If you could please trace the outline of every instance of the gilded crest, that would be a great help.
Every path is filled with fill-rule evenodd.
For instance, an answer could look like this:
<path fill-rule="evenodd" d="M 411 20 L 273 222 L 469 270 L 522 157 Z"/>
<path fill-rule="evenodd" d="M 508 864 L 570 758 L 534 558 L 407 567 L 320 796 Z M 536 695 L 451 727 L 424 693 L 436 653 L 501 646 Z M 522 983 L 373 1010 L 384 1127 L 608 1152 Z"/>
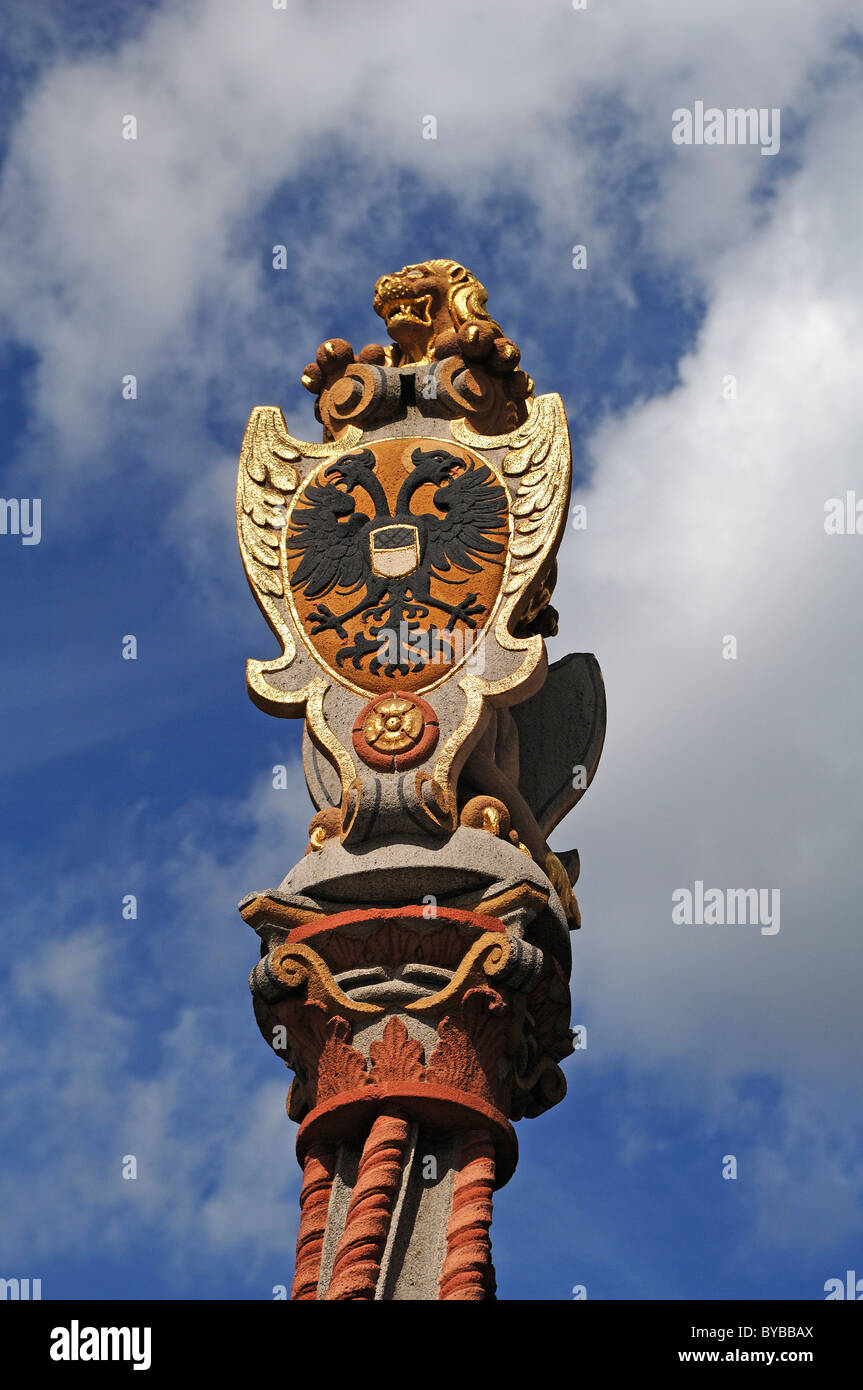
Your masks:
<path fill-rule="evenodd" d="M 507 490 L 490 466 L 464 447 L 443 447 L 440 439 L 383 439 L 318 466 L 296 493 L 287 514 L 284 538 L 286 590 L 298 630 L 316 657 L 336 680 L 369 693 L 384 690 L 396 678 L 404 689 L 420 691 L 443 680 L 470 656 L 493 614 L 507 570 L 510 521 Z"/>
<path fill-rule="evenodd" d="M 558 396 L 533 397 L 533 383 L 518 367 L 518 350 L 484 311 L 485 290 L 454 262 L 429 262 L 380 280 L 375 304 L 397 341 L 393 350 L 370 345 L 357 356 L 344 340 L 327 340 L 302 378 L 316 395 L 325 438 L 317 444 L 292 437 L 276 407 L 258 407 L 250 418 L 241 455 L 237 496 L 238 531 L 247 577 L 283 651 L 275 660 L 247 663 L 251 697 L 271 713 L 304 716 L 317 759 L 306 765 L 311 793 L 321 809 L 338 804 L 342 837 L 384 832 L 388 809 L 430 833 L 445 833 L 458 822 L 458 773 L 488 720 L 484 711 L 525 701 L 543 683 L 545 670 L 544 636 L 554 631 L 554 557 L 566 520 L 570 479 L 569 439 L 562 404 Z"/>

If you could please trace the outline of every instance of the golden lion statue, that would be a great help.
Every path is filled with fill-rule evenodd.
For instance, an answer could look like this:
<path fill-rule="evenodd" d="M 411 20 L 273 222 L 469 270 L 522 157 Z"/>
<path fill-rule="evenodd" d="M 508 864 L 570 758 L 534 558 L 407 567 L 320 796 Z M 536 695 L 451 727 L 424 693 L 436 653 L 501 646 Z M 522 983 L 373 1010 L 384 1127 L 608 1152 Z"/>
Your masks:
<path fill-rule="evenodd" d="M 392 341 L 390 345 L 367 344 L 356 357 L 350 344 L 339 338 L 328 339 L 318 349 L 315 361 L 305 367 L 301 380 L 303 385 L 318 397 L 354 362 L 401 367 L 455 356 L 505 380 L 508 394 L 523 402 L 533 391 L 533 381 L 519 370 L 520 350 L 486 311 L 487 291 L 470 270 L 452 260 L 434 259 L 381 276 L 375 284 L 373 308 L 383 320 Z"/>

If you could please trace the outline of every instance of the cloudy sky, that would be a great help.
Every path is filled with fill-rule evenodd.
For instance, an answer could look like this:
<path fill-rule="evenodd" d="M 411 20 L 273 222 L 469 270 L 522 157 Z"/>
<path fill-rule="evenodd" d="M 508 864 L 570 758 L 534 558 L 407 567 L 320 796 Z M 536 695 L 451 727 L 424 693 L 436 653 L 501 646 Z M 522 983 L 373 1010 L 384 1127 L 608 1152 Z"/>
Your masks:
<path fill-rule="evenodd" d="M 301 854 L 310 810 L 303 793 L 273 789 L 272 766 L 297 763 L 299 728 L 264 717 L 245 696 L 244 660 L 274 655 L 273 640 L 249 596 L 233 532 L 232 491 L 245 420 L 254 404 L 281 404 L 294 434 L 319 437 L 299 374 L 322 338 L 379 339 L 370 293 L 378 274 L 435 255 L 473 268 L 539 388 L 562 393 L 587 530 L 570 529 L 561 551 L 561 632 L 549 652 L 595 651 L 606 676 L 609 736 L 595 784 L 554 840 L 581 850 L 583 930 L 575 940 L 574 1021 L 587 1025 L 588 1046 L 566 1063 L 570 1096 L 554 1113 L 520 1125 L 521 1167 L 496 1200 L 494 1251 L 502 1297 L 565 1300 L 581 1284 L 592 1298 L 823 1298 L 825 1280 L 863 1267 L 859 855 L 862 771 L 860 578 L 863 536 L 825 531 L 825 503 L 863 492 L 863 280 L 859 249 L 863 207 L 863 31 L 854 0 L 653 0 L 393 4 L 203 0 L 154 4 L 11 0 L 2 108 L 0 346 L 4 499 L 41 499 L 41 540 L 2 533 L 3 898 L 1 1276 L 40 1278 L 49 1297 L 267 1298 L 291 1276 L 299 1174 L 283 1106 L 287 1075 L 257 1035 L 245 982 L 258 945 L 234 908 L 243 893 L 277 883 Z M 696 106 L 779 111 L 780 146 L 675 144 L 673 112 Z M 674 923 L 672 894 L 695 886 L 770 890 L 780 927 Z M 138 920 L 122 919 L 125 894 L 138 897 Z M 137 661 L 122 660 L 125 636 L 137 637 Z M 273 270 L 273 246 L 287 247 L 287 269 Z M 132 1154 L 139 1179 L 123 1181 L 123 1156 Z"/>

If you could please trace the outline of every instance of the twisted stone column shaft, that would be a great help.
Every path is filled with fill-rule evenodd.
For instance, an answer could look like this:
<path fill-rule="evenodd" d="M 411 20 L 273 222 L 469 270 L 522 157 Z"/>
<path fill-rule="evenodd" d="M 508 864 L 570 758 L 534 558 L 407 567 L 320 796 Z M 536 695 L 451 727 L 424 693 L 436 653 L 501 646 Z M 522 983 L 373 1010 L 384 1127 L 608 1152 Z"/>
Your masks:
<path fill-rule="evenodd" d="M 326 1300 L 374 1300 L 394 1204 L 400 1188 L 410 1125 L 401 1114 L 385 1110 L 375 1119 L 363 1149 L 357 1178 L 348 1207 L 345 1226 L 334 1257 L 332 1273 Z"/>
<path fill-rule="evenodd" d="M 446 1251 L 440 1279 L 439 1301 L 477 1301 L 494 1298 L 496 1285 L 491 1257 L 490 1232 L 495 1171 L 494 1146 L 486 1131 L 478 1130 L 466 1134 L 454 1183 L 452 1207 L 446 1235 Z"/>
<path fill-rule="evenodd" d="M 305 1159 L 300 1204 L 301 1214 L 297 1238 L 296 1267 L 291 1296 L 292 1300 L 305 1301 L 316 1300 L 322 1252 L 335 1164 L 336 1147 L 328 1144 L 316 1144 L 311 1147 Z"/>

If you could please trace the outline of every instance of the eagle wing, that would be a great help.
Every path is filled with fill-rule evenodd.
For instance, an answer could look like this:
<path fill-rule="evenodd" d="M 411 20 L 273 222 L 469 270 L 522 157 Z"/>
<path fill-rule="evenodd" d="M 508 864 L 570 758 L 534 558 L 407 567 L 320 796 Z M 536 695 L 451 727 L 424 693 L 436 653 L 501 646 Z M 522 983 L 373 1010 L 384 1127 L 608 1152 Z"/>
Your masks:
<path fill-rule="evenodd" d="M 293 554 L 300 553 L 301 558 L 292 576 L 292 587 L 305 591 L 308 598 L 322 598 L 336 588 L 350 593 L 360 587 L 367 576 L 367 547 L 357 534 L 363 523 L 370 519 L 366 514 L 356 512 L 352 495 L 333 484 L 322 485 L 312 484 L 306 488 L 302 498 L 303 505 L 295 507 L 291 516 L 291 533 L 286 539 L 286 550 Z M 343 510 L 349 503 L 351 507 L 349 514 L 339 517 L 336 511 Z"/>
<path fill-rule="evenodd" d="M 496 480 L 487 464 L 468 468 L 440 490 L 434 501 L 446 512 L 442 518 L 432 515 L 427 516 L 427 553 L 432 567 L 440 577 L 454 567 L 477 574 L 482 568 L 477 559 L 502 563 L 506 553 L 506 534 L 508 530 L 508 504 L 505 490 Z M 498 533 L 503 539 L 492 539 Z"/>
<path fill-rule="evenodd" d="M 563 404 L 559 395 L 551 393 L 533 400 L 527 420 L 506 436 L 480 436 L 469 430 L 464 420 L 454 420 L 451 427 L 454 440 L 473 449 L 495 449 L 505 445 L 507 450 L 501 464 L 502 473 L 517 487 L 512 504 L 513 533 L 509 543 L 510 563 L 503 587 L 506 602 L 504 612 L 508 620 L 555 554 L 564 530 L 571 484 L 570 444 Z"/>
<path fill-rule="evenodd" d="M 265 595 L 281 596 L 283 592 L 279 553 L 279 544 L 285 520 L 288 495 L 296 490 L 300 476 L 296 464 L 302 459 L 301 446 L 289 433 L 282 413 L 277 407 L 257 407 L 251 415 L 244 439 L 239 466 L 236 513 L 239 540 L 246 570 L 257 591 Z"/>

